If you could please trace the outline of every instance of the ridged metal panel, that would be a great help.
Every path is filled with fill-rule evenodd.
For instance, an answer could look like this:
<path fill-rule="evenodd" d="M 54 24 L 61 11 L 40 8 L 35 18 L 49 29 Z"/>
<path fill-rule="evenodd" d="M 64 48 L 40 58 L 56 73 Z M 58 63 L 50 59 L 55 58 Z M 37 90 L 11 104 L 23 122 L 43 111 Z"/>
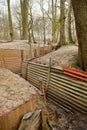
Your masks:
<path fill-rule="evenodd" d="M 84 82 L 71 77 L 64 73 L 62 69 L 60 70 L 55 68 L 51 68 L 49 81 L 47 92 L 47 99 L 53 103 L 66 109 L 68 109 L 72 111 L 77 111 L 87 114 L 87 82 Z M 32 62 L 28 63 L 27 76 L 27 80 L 37 87 L 38 89 L 39 87 L 39 78 L 41 78 L 43 79 L 43 83 L 46 88 L 47 86 L 47 79 L 48 75 L 49 67 L 47 67 L 47 66 L 34 63 L 30 63 Z"/>
<path fill-rule="evenodd" d="M 28 62 L 27 76 L 27 80 L 32 83 L 38 88 L 40 88 L 39 80 L 42 80 L 44 87 L 46 87 L 47 79 L 48 70 L 47 66 L 41 66 L 37 64 L 29 63 Z"/>
<path fill-rule="evenodd" d="M 78 80 L 76 80 L 62 73 L 56 72 L 51 72 L 50 77 L 50 79 L 48 91 L 48 98 L 51 102 L 55 103 L 55 101 L 58 105 L 58 103 L 62 105 L 62 106 L 67 108 L 68 109 L 73 110 L 71 111 L 75 110 L 85 113 L 87 113 L 87 84 L 86 82 L 82 82 Z"/>

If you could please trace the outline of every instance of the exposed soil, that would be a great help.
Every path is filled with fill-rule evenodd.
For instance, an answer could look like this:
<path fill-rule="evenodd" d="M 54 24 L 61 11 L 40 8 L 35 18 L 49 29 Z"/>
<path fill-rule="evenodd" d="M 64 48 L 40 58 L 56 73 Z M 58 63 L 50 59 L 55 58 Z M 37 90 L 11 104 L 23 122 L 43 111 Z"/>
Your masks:
<path fill-rule="evenodd" d="M 38 58 L 34 60 L 33 61 L 37 63 L 44 64 L 49 64 L 49 60 L 51 57 L 51 66 L 55 67 L 59 67 L 60 66 L 64 68 L 65 67 L 71 67 L 75 68 L 77 63 L 78 48 L 77 46 L 73 45 L 68 45 L 61 47 L 61 48 L 46 55 L 42 57 Z"/>
<path fill-rule="evenodd" d="M 29 50 L 30 48 L 29 44 L 25 41 L 20 41 L 22 40 L 18 41 L 8 42 L 4 43 L 6 42 L 0 43 L 0 49 L 10 49 L 23 50 Z"/>
<path fill-rule="evenodd" d="M 30 43 L 29 45 L 27 40 L 18 40 L 16 41 L 10 42 L 4 41 L 0 41 L 0 49 L 10 49 L 23 50 L 30 50 Z M 43 43 L 39 42 L 36 44 L 32 43 L 31 45 L 32 49 L 36 49 L 35 48 L 39 46 L 37 45 L 43 46 L 45 45 Z M 46 44 L 45 44 L 46 47 L 48 45 Z"/>
<path fill-rule="evenodd" d="M 6 69 L 1 69 L 0 67 L 0 115 L 1 115 L 5 113 L 7 113 L 11 111 L 21 105 L 28 101 L 30 101 L 28 100 L 32 98 L 31 97 L 35 95 L 36 96 L 38 95 L 35 87 L 28 82 L 24 79 L 19 76 L 20 75 L 15 74 L 10 71 Z"/>
<path fill-rule="evenodd" d="M 69 111 L 67 111 L 67 112 L 59 107 L 59 108 L 54 105 L 53 105 L 50 103 L 48 103 L 48 107 L 50 112 L 49 118 L 49 122 L 54 129 L 52 130 L 87 130 L 87 115 L 86 115 L 79 113 L 75 112 L 77 113 L 73 113 Z"/>

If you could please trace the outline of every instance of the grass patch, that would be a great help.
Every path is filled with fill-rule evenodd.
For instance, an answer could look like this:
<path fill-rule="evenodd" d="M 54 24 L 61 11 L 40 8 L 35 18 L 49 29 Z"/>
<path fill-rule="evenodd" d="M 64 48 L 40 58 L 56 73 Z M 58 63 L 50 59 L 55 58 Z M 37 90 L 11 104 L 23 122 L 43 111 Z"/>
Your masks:
<path fill-rule="evenodd" d="M 78 63 L 76 59 L 75 62 L 74 60 L 71 64 L 71 67 L 78 68 Z"/>

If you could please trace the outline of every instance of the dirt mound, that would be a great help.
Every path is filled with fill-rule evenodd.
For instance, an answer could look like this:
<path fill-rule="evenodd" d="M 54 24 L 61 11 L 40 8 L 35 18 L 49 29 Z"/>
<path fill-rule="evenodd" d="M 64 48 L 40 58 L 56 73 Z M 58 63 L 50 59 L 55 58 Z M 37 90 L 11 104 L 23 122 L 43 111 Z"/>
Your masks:
<path fill-rule="evenodd" d="M 27 42 L 23 41 L 12 41 L 14 42 L 1 43 L 0 44 L 0 49 L 10 49 L 23 50 L 29 50 L 30 48 L 29 44 Z"/>
<path fill-rule="evenodd" d="M 78 47 L 74 45 L 66 45 L 68 46 L 64 46 L 59 49 L 48 54 L 42 57 L 38 58 L 34 60 L 33 61 L 37 63 L 44 64 L 49 64 L 49 60 L 51 56 L 51 65 L 55 67 L 61 66 L 62 67 L 74 67 L 76 64 L 78 52 Z"/>
<path fill-rule="evenodd" d="M 8 70 L 4 69 L 0 69 L 0 114 L 8 113 L 10 111 L 14 109 L 28 101 L 32 96 L 32 95 L 36 95 L 37 93 L 34 87 L 22 78 L 19 76 L 13 73 Z"/>

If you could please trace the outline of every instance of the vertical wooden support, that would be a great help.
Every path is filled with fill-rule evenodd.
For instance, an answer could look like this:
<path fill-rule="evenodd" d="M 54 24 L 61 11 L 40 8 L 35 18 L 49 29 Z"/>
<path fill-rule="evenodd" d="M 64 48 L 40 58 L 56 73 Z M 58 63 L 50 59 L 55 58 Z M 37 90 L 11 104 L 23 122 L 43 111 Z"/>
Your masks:
<path fill-rule="evenodd" d="M 42 111 L 42 130 L 49 130 L 48 127 L 47 121 L 48 117 L 48 113 L 46 108 L 45 107 Z"/>
<path fill-rule="evenodd" d="M 39 78 L 39 85 L 41 93 L 42 96 L 43 94 L 43 79 L 41 78 Z"/>
<path fill-rule="evenodd" d="M 46 91 L 48 90 L 49 83 L 50 77 L 51 65 L 51 56 L 49 60 L 49 61 L 48 74 L 47 80 Z"/>
<path fill-rule="evenodd" d="M 22 63 L 24 59 L 23 56 L 23 50 L 21 50 L 21 59 Z"/>
<path fill-rule="evenodd" d="M 43 95 L 44 107 L 42 110 L 42 130 L 49 130 L 49 128 L 47 123 L 48 117 L 49 116 L 48 113 L 46 101 L 46 96 L 44 87 L 42 78 L 39 78 L 39 82 L 41 94 L 42 97 Z"/>
<path fill-rule="evenodd" d="M 27 81 L 27 77 L 28 69 L 28 63 L 27 61 L 26 72 L 26 78 L 25 78 Z"/>

